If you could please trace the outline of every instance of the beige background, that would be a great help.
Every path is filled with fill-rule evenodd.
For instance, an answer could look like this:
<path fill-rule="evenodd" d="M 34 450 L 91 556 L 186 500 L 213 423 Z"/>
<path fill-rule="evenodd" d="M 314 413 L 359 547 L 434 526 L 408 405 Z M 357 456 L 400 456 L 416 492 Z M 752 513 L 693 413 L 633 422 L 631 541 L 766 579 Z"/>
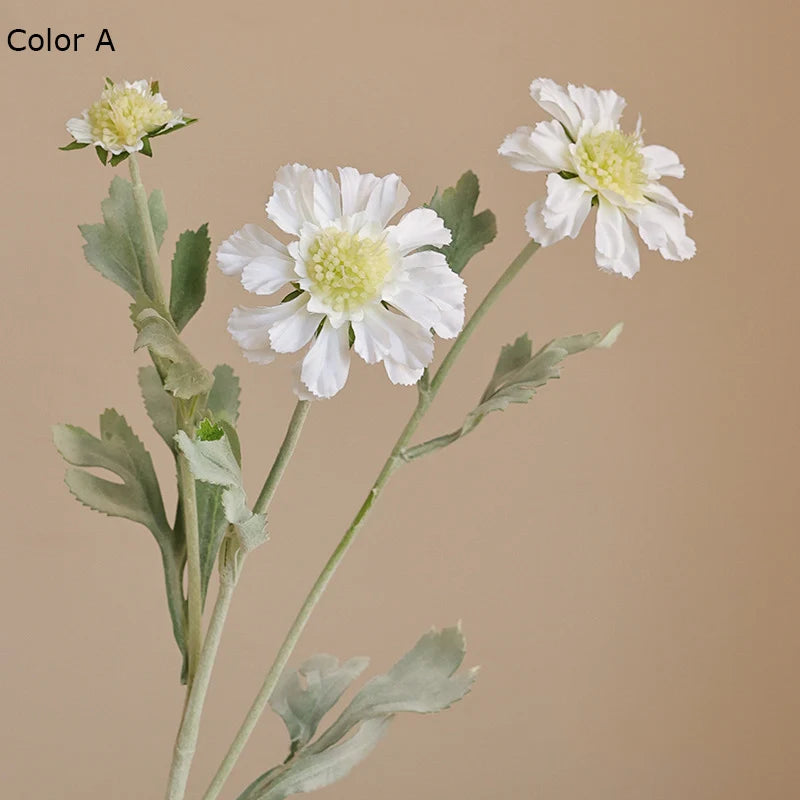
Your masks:
<path fill-rule="evenodd" d="M 5 0 L 3 37 L 11 27 L 86 32 L 88 41 L 110 27 L 117 53 L 2 53 L 3 503 L 0 767 L 3 798 L 160 798 L 182 699 L 156 549 L 145 530 L 91 513 L 70 499 L 48 434 L 51 423 L 67 420 L 94 429 L 99 411 L 115 405 L 146 438 L 166 480 L 171 466 L 140 408 L 125 295 L 83 263 L 76 224 L 95 221 L 111 175 L 89 152 L 60 154 L 65 121 L 94 99 L 104 78 L 158 77 L 168 100 L 202 119 L 191 131 L 160 141 L 143 179 L 167 194 L 170 244 L 182 229 L 209 220 L 215 244 L 245 222 L 261 222 L 275 168 L 289 160 L 402 174 L 418 203 L 471 167 L 483 178 L 483 201 L 498 214 L 501 236 L 466 272 L 471 308 L 524 240 L 523 210 L 542 189 L 539 177 L 513 172 L 494 153 L 505 132 L 543 117 L 526 93 L 533 76 L 613 87 L 629 99 L 628 126 L 642 113 L 647 139 L 677 149 L 689 171 L 675 191 L 696 213 L 690 229 L 700 248 L 695 261 L 675 265 L 645 251 L 634 281 L 602 275 L 593 264 L 591 234 L 539 255 L 488 319 L 425 423 L 428 436 L 452 427 L 482 390 L 500 346 L 527 329 L 536 340 L 627 322 L 616 348 L 579 357 L 530 405 L 491 417 L 464 442 L 399 473 L 308 628 L 297 653 L 371 654 L 375 671 L 385 668 L 430 625 L 464 620 L 471 662 L 484 666 L 479 684 L 467 701 L 440 717 L 399 719 L 371 759 L 321 797 L 337 799 L 536 798 L 547 800 L 787 800 L 800 787 L 797 476 L 797 158 L 796 19 L 785 2 L 617 2 L 286 2 L 86 4 Z M 206 786 L 302 596 L 357 505 L 414 400 L 414 391 L 393 389 L 380 370 L 358 366 L 341 397 L 317 406 L 272 512 L 272 541 L 248 565 L 232 613 L 210 698 L 191 797 Z M 224 330 L 226 315 L 245 292 L 214 270 L 207 305 L 186 335 L 208 365 L 229 360 L 242 377 L 246 481 L 257 492 L 291 411 L 287 362 L 266 369 L 246 364 Z M 264 718 L 224 797 L 284 755 L 284 735 L 276 717 Z"/>

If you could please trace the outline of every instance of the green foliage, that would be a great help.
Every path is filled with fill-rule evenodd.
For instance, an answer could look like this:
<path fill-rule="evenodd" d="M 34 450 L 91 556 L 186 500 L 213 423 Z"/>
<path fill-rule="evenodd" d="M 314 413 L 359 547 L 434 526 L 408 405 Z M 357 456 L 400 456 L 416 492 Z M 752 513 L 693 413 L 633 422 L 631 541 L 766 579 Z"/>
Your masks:
<path fill-rule="evenodd" d="M 201 422 L 197 430 L 197 439 L 201 441 L 219 441 L 225 434 L 224 430 L 218 425 L 214 423 L 209 419 L 205 417 Z"/>
<path fill-rule="evenodd" d="M 227 436 L 211 441 L 193 440 L 183 431 L 179 431 L 174 439 L 187 459 L 195 479 L 216 486 L 223 487 L 221 500 L 225 518 L 229 524 L 233 526 L 238 536 L 239 544 L 245 552 L 251 550 L 266 541 L 266 515 L 253 513 L 247 506 L 240 465 L 232 449 Z"/>
<path fill-rule="evenodd" d="M 216 367 L 213 372 L 214 382 L 207 400 L 207 409 L 213 414 L 214 422 L 225 422 L 234 427 L 238 422 L 240 386 L 238 379 L 230 366 L 223 364 Z"/>
<path fill-rule="evenodd" d="M 115 176 L 110 186 L 109 195 L 101 204 L 104 223 L 78 226 L 85 240 L 84 253 L 87 261 L 105 277 L 118 285 L 134 298 L 148 294 L 149 289 L 143 277 L 146 273 L 146 248 L 140 222 L 137 215 L 131 182 Z M 167 225 L 167 220 L 161 192 L 157 190 L 150 194 L 148 204 L 156 242 L 160 247 Z"/>
<path fill-rule="evenodd" d="M 239 800 L 283 800 L 290 795 L 322 788 L 342 778 L 371 752 L 385 732 L 394 714 L 401 712 L 431 713 L 443 710 L 464 697 L 475 681 L 476 669 L 455 674 L 463 660 L 465 649 L 464 639 L 459 627 L 430 631 L 386 674 L 371 679 L 355 696 L 339 717 L 316 741 L 309 743 L 325 713 L 333 706 L 366 665 L 366 659 L 353 659 L 340 666 L 334 657 L 322 655 L 306 661 L 297 672 L 284 675 L 269 702 L 285 721 L 291 737 L 291 753 L 285 763 L 263 774 L 240 795 Z"/>
<path fill-rule="evenodd" d="M 199 309 L 205 297 L 208 265 L 210 253 L 210 241 L 207 224 L 203 224 L 197 231 L 187 230 L 180 235 L 173 258 L 170 297 L 170 313 L 179 333 Z"/>
<path fill-rule="evenodd" d="M 150 455 L 120 414 L 110 408 L 100 416 L 100 438 L 96 437 L 79 427 L 68 425 L 56 425 L 53 430 L 55 445 L 62 456 L 72 467 L 67 470 L 65 481 L 72 494 L 84 505 L 107 515 L 126 518 L 142 524 L 151 531 L 161 551 L 166 583 L 168 601 L 176 642 L 185 656 L 185 617 L 181 578 L 184 554 L 183 545 L 176 538 L 166 519 L 162 497 Z M 79 467 L 99 468 L 107 470 L 120 478 L 122 483 L 101 478 Z"/>
<path fill-rule="evenodd" d="M 151 365 L 138 369 L 138 380 L 145 407 L 156 431 L 170 448 L 174 449 L 174 437 L 177 432 L 177 426 L 175 405 L 171 396 L 164 390 L 161 380 L 155 367 Z"/>
<path fill-rule="evenodd" d="M 474 429 L 489 412 L 505 410 L 510 403 L 527 403 L 539 388 L 549 381 L 560 377 L 559 365 L 567 356 L 593 348 L 607 348 L 612 346 L 622 330 L 622 323 L 618 323 L 605 334 L 595 332 L 583 335 L 576 335 L 552 340 L 533 355 L 531 341 L 526 334 L 520 337 L 512 344 L 503 347 L 491 379 L 476 408 L 468 414 L 462 426 L 458 430 L 405 450 L 402 456 L 408 461 L 453 443 Z"/>
<path fill-rule="evenodd" d="M 77 142 L 78 141 L 73 141 L 68 144 L 59 148 L 60 150 L 65 151 L 69 151 L 74 150 L 83 149 L 89 146 L 89 143 Z"/>
<path fill-rule="evenodd" d="M 134 346 L 134 351 L 147 346 L 152 354 L 169 362 L 163 387 L 174 396 L 181 399 L 190 399 L 195 396 L 208 393 L 213 384 L 214 378 L 195 358 L 187 347 L 180 339 L 174 326 L 153 308 L 147 307 L 140 310 L 140 306 L 135 304 L 133 310 L 134 323 L 139 333 Z"/>
<path fill-rule="evenodd" d="M 497 236 L 496 216 L 488 209 L 475 215 L 475 208 L 479 193 L 479 184 L 477 176 L 471 171 L 467 171 L 460 178 L 455 187 L 446 188 L 440 195 L 438 189 L 428 206 L 437 212 L 452 235 L 451 244 L 440 248 L 434 248 L 445 255 L 451 269 L 459 275 L 471 258 L 479 252 Z"/>

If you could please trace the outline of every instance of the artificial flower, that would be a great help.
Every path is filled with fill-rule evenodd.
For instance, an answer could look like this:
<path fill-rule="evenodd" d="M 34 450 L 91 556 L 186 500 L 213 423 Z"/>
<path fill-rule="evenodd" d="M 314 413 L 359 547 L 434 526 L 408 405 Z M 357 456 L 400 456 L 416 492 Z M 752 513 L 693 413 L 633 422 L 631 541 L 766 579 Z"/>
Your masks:
<path fill-rule="evenodd" d="M 172 111 L 158 89 L 158 84 L 142 80 L 117 84 L 108 79 L 99 99 L 88 109 L 84 110 L 81 117 L 70 119 L 65 125 L 75 141 L 65 149 L 92 145 L 115 156 L 125 153 L 129 154 L 142 150 L 149 154 L 149 139 L 190 123 L 194 119 L 185 117 L 180 109 Z"/>
<path fill-rule="evenodd" d="M 566 89 L 549 79 L 537 78 L 530 86 L 531 97 L 554 119 L 540 122 L 534 127 L 520 127 L 503 141 L 498 151 L 519 171 L 548 172 L 546 198 L 533 203 L 528 209 L 525 220 L 528 234 L 544 247 L 568 236 L 573 238 L 577 236 L 593 205 L 597 207 L 595 234 L 595 257 L 599 268 L 631 277 L 640 269 L 639 251 L 631 226 L 635 226 L 646 245 L 669 260 L 686 260 L 695 254 L 695 242 L 686 235 L 685 220 L 691 213 L 660 180 L 664 177 L 683 178 L 684 168 L 675 152 L 659 145 L 644 145 L 640 121 L 633 133 L 624 133 L 619 124 L 626 101 L 614 92 L 570 85 Z"/>
<path fill-rule="evenodd" d="M 349 167 L 339 168 L 339 183 L 329 171 L 292 163 L 279 169 L 266 209 L 268 218 L 293 238 L 288 247 L 257 225 L 247 225 L 222 244 L 216 257 L 224 274 L 239 276 L 244 287 L 253 294 L 266 295 L 289 290 L 283 301 L 270 307 L 234 309 L 227 328 L 251 362 L 270 363 L 277 353 L 294 353 L 311 343 L 299 369 L 298 396 L 332 397 L 344 386 L 349 372 L 351 349 L 368 364 L 382 362 L 391 382 L 406 385 L 416 383 L 433 357 L 433 332 L 444 338 L 456 337 L 463 324 L 465 284 L 449 267 L 443 254 L 429 248 L 450 244 L 452 235 L 432 208 L 411 209 L 395 225 L 389 222 L 408 202 L 409 191 L 395 173 L 380 178 Z"/>

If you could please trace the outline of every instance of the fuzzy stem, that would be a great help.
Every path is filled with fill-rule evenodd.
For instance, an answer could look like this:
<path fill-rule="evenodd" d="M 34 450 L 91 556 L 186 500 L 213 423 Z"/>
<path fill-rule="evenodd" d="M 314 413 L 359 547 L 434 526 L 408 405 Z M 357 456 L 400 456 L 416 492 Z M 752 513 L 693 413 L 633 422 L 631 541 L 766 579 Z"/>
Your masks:
<path fill-rule="evenodd" d="M 393 472 L 403 463 L 402 454 L 450 370 L 477 326 L 503 290 L 518 273 L 540 246 L 531 240 L 510 264 L 487 294 L 459 335 L 427 388 L 420 387 L 419 398 L 415 410 L 401 433 L 369 492 L 348 528 L 313 585 L 294 620 L 256 697 L 209 787 L 202 800 L 216 800 L 221 790 L 253 731 L 313 611 Z"/>
<path fill-rule="evenodd" d="M 197 670 L 189 692 L 182 722 L 176 739 L 166 795 L 166 800 L 180 800 L 184 797 L 190 769 L 197 743 L 202 712 L 211 677 L 213 667 L 236 583 L 241 562 L 236 565 L 223 563 L 228 559 L 224 549 L 221 560 L 219 591 L 197 665 Z M 233 554 L 230 558 L 234 561 L 241 556 Z M 222 545 L 225 550 L 230 545 L 227 541 Z"/>

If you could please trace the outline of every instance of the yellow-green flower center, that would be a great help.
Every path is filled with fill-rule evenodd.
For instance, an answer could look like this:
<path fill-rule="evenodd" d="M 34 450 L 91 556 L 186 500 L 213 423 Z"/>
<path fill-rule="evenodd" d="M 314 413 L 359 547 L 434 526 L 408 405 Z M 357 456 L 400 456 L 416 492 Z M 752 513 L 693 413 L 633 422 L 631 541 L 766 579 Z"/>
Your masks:
<path fill-rule="evenodd" d="M 641 152 L 641 141 L 637 135 L 627 135 L 618 129 L 604 132 L 584 135 L 578 143 L 575 153 L 577 165 L 582 173 L 593 178 L 599 188 L 611 190 L 630 202 L 640 201 L 643 197 L 643 189 L 648 181 L 644 169 L 644 159 Z"/>
<path fill-rule="evenodd" d="M 163 99 L 158 99 L 149 91 L 143 95 L 134 88 L 115 84 L 106 88 L 98 101 L 93 104 L 88 112 L 88 120 L 93 137 L 110 147 L 135 146 L 142 137 L 168 122 L 174 116 Z"/>
<path fill-rule="evenodd" d="M 346 313 L 358 309 L 367 302 L 377 297 L 392 266 L 388 248 L 384 242 L 333 228 L 328 228 L 321 232 L 310 248 L 307 264 L 308 276 L 312 283 L 311 292 L 337 311 Z"/>

